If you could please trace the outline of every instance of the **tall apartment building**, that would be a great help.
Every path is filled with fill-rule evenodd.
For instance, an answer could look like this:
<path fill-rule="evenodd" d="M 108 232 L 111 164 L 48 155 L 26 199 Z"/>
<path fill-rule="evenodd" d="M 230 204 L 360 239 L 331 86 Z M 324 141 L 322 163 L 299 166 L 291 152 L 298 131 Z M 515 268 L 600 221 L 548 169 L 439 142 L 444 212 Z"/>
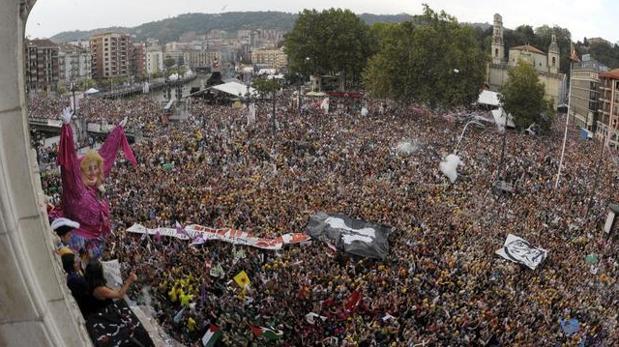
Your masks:
<path fill-rule="evenodd" d="M 186 65 L 193 69 L 200 68 L 205 68 L 210 67 L 211 61 L 210 56 L 211 56 L 210 52 L 199 50 L 189 50 L 184 52 L 184 61 Z"/>
<path fill-rule="evenodd" d="M 148 47 L 146 54 L 146 71 L 149 75 L 153 74 L 157 74 L 163 72 L 164 68 L 164 64 L 163 62 L 164 58 L 164 54 L 160 47 L 156 46 Z"/>
<path fill-rule="evenodd" d="M 270 49 L 256 50 L 251 52 L 251 59 L 253 64 L 268 68 L 281 69 L 287 66 L 287 56 L 284 52 L 283 48 L 278 49 Z"/>
<path fill-rule="evenodd" d="M 257 29 L 257 37 L 254 42 L 252 46 L 255 48 L 276 48 L 281 41 L 283 41 L 283 37 L 285 33 L 284 31 L 276 29 Z"/>
<path fill-rule="evenodd" d="M 577 63 L 573 63 L 570 81 L 571 86 L 570 105 L 570 116 L 574 118 L 576 125 L 585 129 L 595 131 L 596 124 L 598 117 L 599 88 L 600 84 L 599 73 L 607 71 L 607 67 L 588 56 L 583 56 L 582 62 Z"/>
<path fill-rule="evenodd" d="M 47 39 L 28 40 L 25 45 L 26 55 L 25 67 L 26 87 L 26 92 L 49 91 L 56 90 L 59 79 L 59 62 L 58 58 L 59 52 L 59 46 Z"/>
<path fill-rule="evenodd" d="M 91 56 L 90 49 L 70 44 L 64 44 L 59 46 L 59 79 L 68 86 L 72 82 L 77 82 L 91 78 Z"/>
<path fill-rule="evenodd" d="M 600 81 L 599 92 L 599 103 L 598 109 L 599 119 L 597 123 L 597 128 L 596 137 L 603 139 L 606 137 L 609 127 L 613 130 L 614 134 L 610 139 L 610 144 L 615 147 L 619 146 L 618 130 L 619 126 L 619 69 L 613 69 L 615 70 L 600 73 L 599 76 Z"/>
<path fill-rule="evenodd" d="M 146 57 L 146 47 L 145 43 L 133 43 L 132 46 L 130 60 L 130 75 L 138 77 L 147 75 L 146 64 L 147 66 Z"/>
<path fill-rule="evenodd" d="M 129 76 L 130 70 L 130 56 L 132 48 L 130 37 L 128 34 L 118 33 L 104 33 L 95 35 L 90 38 L 90 46 L 92 58 L 92 75 L 94 79 L 98 79 Z"/>

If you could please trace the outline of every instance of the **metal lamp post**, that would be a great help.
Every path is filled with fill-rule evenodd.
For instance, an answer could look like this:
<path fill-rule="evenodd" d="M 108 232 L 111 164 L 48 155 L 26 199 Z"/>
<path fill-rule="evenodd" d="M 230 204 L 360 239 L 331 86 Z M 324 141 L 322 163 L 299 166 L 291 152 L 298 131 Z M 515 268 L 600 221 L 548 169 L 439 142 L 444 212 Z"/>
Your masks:
<path fill-rule="evenodd" d="M 71 81 L 70 91 L 72 92 L 73 108 L 73 112 L 77 117 L 77 107 L 75 94 L 76 88 L 75 84 L 72 82 Z"/>
<path fill-rule="evenodd" d="M 277 91 L 273 91 L 272 94 L 272 118 L 271 116 L 272 122 L 272 127 L 273 137 L 275 137 L 276 131 L 276 120 L 275 116 L 276 108 L 276 95 Z"/>
<path fill-rule="evenodd" d="M 304 80 L 304 76 L 302 73 L 300 76 L 298 90 L 298 112 L 300 115 L 302 108 L 302 87 Z M 308 69 L 308 65 L 311 60 L 311 58 L 306 56 L 304 60 L 305 64 L 305 69 L 303 70 L 307 71 Z M 311 73 L 307 73 L 308 77 L 310 77 L 310 81 L 311 79 Z"/>
<path fill-rule="evenodd" d="M 484 125 L 478 122 L 478 121 L 474 119 L 466 123 L 461 134 L 460 135 L 457 143 L 454 150 L 454 154 L 457 154 L 459 146 L 463 138 L 468 126 L 471 124 L 473 124 L 481 128 L 484 128 Z"/>
<path fill-rule="evenodd" d="M 568 101 L 566 118 L 565 125 L 564 136 L 562 145 L 562 149 L 560 159 L 557 175 L 554 188 L 557 189 L 559 185 L 560 179 L 563 163 L 564 157 L 567 138 L 571 104 L 571 93 L 573 84 L 571 80 L 568 91 Z M 570 79 L 573 77 L 572 72 L 573 62 L 574 61 L 570 60 Z"/>
<path fill-rule="evenodd" d="M 301 114 L 301 87 L 303 79 L 302 74 L 298 73 L 296 73 L 297 85 L 298 89 L 297 94 L 297 102 L 298 114 Z"/>

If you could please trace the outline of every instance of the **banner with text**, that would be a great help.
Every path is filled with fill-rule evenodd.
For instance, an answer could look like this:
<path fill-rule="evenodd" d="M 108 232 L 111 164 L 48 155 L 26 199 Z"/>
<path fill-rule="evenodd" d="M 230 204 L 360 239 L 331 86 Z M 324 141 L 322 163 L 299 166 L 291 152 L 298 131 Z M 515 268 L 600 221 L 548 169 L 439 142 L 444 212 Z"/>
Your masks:
<path fill-rule="evenodd" d="M 243 231 L 229 228 L 222 228 L 218 229 L 206 227 L 199 225 L 189 225 L 184 228 L 184 233 L 179 232 L 176 228 L 161 228 L 149 229 L 139 224 L 134 224 L 127 231 L 133 233 L 164 236 L 187 240 L 191 239 L 194 245 L 203 243 L 207 241 L 214 240 L 226 242 L 238 245 L 242 245 L 269 250 L 277 250 L 281 249 L 283 245 L 292 244 L 298 244 L 310 241 L 310 236 L 302 233 L 288 233 L 275 238 L 262 238 Z"/>

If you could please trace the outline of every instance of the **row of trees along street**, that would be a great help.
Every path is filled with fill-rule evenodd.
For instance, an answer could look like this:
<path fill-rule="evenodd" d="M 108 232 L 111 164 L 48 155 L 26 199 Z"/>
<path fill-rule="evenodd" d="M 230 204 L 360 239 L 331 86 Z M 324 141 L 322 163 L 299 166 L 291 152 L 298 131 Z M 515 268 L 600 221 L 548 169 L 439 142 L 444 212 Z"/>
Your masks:
<path fill-rule="evenodd" d="M 299 16 L 293 28 L 285 37 L 285 51 L 288 56 L 290 74 L 339 76 L 341 89 L 364 89 L 372 97 L 391 100 L 405 104 L 415 103 L 427 105 L 433 109 L 447 109 L 459 106 L 466 106 L 475 101 L 485 80 L 486 67 L 489 57 L 484 40 L 480 40 L 478 30 L 468 25 L 462 25 L 453 17 L 442 11 L 437 13 L 425 4 L 423 14 L 411 21 L 399 23 L 377 23 L 369 26 L 349 10 L 331 9 L 320 12 L 305 9 Z M 548 104 L 543 98 L 543 89 L 533 68 L 521 64 L 510 72 L 510 83 L 504 86 L 504 109 L 513 115 L 519 128 L 526 128 L 533 121 L 541 124 L 540 114 L 548 110 Z M 561 32 L 561 37 L 569 37 L 569 33 Z"/>

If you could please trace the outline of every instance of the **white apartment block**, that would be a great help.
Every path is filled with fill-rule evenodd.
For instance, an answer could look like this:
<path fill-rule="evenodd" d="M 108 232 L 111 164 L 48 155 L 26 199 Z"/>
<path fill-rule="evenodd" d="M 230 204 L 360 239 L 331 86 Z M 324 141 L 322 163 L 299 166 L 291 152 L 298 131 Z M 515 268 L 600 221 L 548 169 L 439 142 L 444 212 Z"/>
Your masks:
<path fill-rule="evenodd" d="M 91 57 L 90 49 L 72 45 L 66 44 L 60 46 L 58 57 L 59 57 L 59 80 L 66 84 L 92 78 Z"/>
<path fill-rule="evenodd" d="M 147 74 L 151 74 L 163 72 L 164 68 L 164 54 L 161 50 L 157 49 L 152 50 L 148 49 L 146 53 L 146 70 Z"/>

